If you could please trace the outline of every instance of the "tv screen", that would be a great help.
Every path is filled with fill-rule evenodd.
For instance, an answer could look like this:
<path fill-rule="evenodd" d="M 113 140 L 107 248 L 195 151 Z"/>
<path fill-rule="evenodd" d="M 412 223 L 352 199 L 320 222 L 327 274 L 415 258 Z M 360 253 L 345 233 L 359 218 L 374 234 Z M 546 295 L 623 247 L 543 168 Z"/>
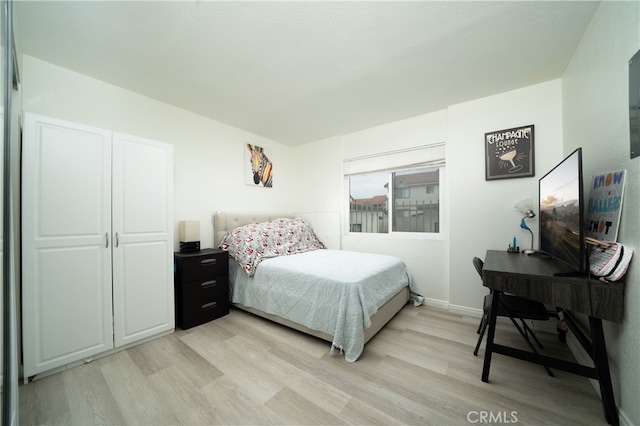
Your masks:
<path fill-rule="evenodd" d="M 539 247 L 541 251 L 567 264 L 577 273 L 584 273 L 586 269 L 583 214 L 584 210 L 582 164 L 582 149 L 578 148 L 539 180 Z"/>

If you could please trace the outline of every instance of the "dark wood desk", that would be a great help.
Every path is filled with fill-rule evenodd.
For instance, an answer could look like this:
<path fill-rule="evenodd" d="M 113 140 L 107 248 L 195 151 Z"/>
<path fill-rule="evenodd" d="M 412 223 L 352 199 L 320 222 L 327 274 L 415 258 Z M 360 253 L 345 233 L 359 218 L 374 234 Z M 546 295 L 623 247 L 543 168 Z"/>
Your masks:
<path fill-rule="evenodd" d="M 620 282 L 612 283 L 602 283 L 594 278 L 554 276 L 558 273 L 567 272 L 567 266 L 548 257 L 518 254 L 489 250 L 486 254 L 483 271 L 483 285 L 494 290 L 489 322 L 482 377 L 482 381 L 488 382 L 492 353 L 498 353 L 598 380 L 599 382 L 605 418 L 609 424 L 618 425 L 619 421 L 612 387 L 602 323 L 602 319 L 621 322 L 623 317 L 624 284 Z M 498 304 L 498 291 L 506 292 L 554 306 L 562 311 L 565 321 L 594 362 L 594 367 L 588 367 L 543 355 L 525 351 L 494 343 L 495 330 Z M 572 311 L 589 315 L 589 339 L 573 319 Z"/>

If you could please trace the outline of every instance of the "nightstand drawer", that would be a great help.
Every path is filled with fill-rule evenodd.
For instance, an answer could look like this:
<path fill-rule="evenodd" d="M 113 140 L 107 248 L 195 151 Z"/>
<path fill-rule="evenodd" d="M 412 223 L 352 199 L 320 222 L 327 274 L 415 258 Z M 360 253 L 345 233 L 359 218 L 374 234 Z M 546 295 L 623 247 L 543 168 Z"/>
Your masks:
<path fill-rule="evenodd" d="M 218 249 L 204 249 L 199 252 L 191 253 L 182 253 L 176 254 L 176 280 L 180 282 L 189 282 L 221 275 L 228 275 L 228 253 Z"/>
<path fill-rule="evenodd" d="M 180 284 L 176 284 L 176 295 L 178 300 L 184 305 L 204 300 L 227 300 L 229 296 L 229 287 L 228 276 L 224 275 Z"/>
<path fill-rule="evenodd" d="M 177 313 L 176 321 L 178 326 L 182 329 L 187 329 L 226 315 L 229 313 L 229 303 L 227 299 L 223 300 L 204 302 L 199 302 L 194 304 L 188 305 L 183 309 Z"/>

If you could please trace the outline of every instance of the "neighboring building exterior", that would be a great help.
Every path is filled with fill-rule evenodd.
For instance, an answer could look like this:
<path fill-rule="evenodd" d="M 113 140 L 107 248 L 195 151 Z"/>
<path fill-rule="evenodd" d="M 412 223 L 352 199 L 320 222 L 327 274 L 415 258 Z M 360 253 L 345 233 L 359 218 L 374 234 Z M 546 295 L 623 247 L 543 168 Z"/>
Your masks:
<path fill-rule="evenodd" d="M 392 219 L 394 232 L 426 232 L 435 233 L 439 232 L 439 170 L 402 174 L 392 173 L 393 185 L 393 204 Z M 389 209 L 388 185 L 384 185 L 386 194 L 362 199 L 350 198 L 350 232 L 385 233 L 389 231 Z"/>
<path fill-rule="evenodd" d="M 394 200 L 393 231 L 398 232 L 439 232 L 439 170 L 399 175 L 393 174 L 393 196 Z"/>
<path fill-rule="evenodd" d="M 350 232 L 379 233 L 384 233 L 388 232 L 388 218 L 387 203 L 388 199 L 387 195 L 379 195 L 371 198 L 361 199 L 356 199 L 350 198 Z"/>

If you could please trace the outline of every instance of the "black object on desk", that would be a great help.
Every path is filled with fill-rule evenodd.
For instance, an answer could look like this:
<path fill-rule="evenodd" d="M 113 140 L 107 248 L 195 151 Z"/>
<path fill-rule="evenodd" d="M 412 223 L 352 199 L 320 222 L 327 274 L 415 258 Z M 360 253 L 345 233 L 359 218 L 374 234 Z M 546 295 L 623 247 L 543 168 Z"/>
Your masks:
<path fill-rule="evenodd" d="M 600 387 L 604 413 L 607 423 L 618 426 L 619 422 L 611 380 L 604 336 L 602 326 L 602 319 L 618 322 L 622 322 L 623 314 L 624 282 L 603 283 L 595 279 L 561 276 L 556 275 L 567 271 L 568 267 L 553 258 L 510 254 L 506 252 L 489 250 L 486 254 L 483 270 L 483 283 L 486 287 L 555 306 L 563 310 L 566 323 L 594 362 L 594 368 L 494 343 L 498 302 L 497 297 L 498 292 L 493 292 L 493 301 L 490 316 L 482 377 L 482 381 L 488 382 L 492 352 L 498 353 L 598 380 Z M 587 314 L 589 318 L 590 332 L 590 339 L 582 332 L 573 319 L 572 312 Z"/>
<path fill-rule="evenodd" d="M 175 295 L 176 323 L 181 329 L 187 329 L 229 314 L 229 308 L 228 253 L 219 249 L 205 249 L 200 251 L 191 253 L 174 253 L 175 269 L 174 281 Z"/>

